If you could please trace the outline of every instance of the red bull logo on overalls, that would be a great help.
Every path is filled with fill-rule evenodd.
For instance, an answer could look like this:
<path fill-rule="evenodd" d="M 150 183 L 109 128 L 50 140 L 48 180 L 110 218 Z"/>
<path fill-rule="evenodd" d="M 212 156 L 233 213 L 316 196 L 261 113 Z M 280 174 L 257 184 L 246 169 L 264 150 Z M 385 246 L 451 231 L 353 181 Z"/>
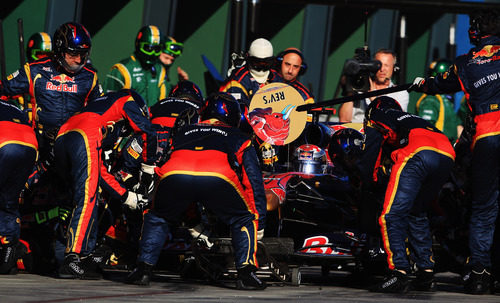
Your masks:
<path fill-rule="evenodd" d="M 500 55 L 498 54 L 500 50 L 500 45 L 486 45 L 480 50 L 476 52 L 473 52 L 472 59 L 471 57 L 470 63 L 478 64 L 482 64 L 494 61 L 500 60 Z"/>
<path fill-rule="evenodd" d="M 497 53 L 500 49 L 500 45 L 486 45 L 486 46 L 481 49 L 481 50 L 477 52 L 473 52 L 473 57 L 471 58 L 475 59 L 479 57 L 486 58 L 490 58 Z"/>
<path fill-rule="evenodd" d="M 71 77 L 64 74 L 61 74 L 57 75 L 52 75 L 50 80 L 48 82 L 47 80 L 46 88 L 47 90 L 58 91 L 74 93 L 77 93 L 77 89 L 78 85 L 74 83 L 76 82 L 75 81 L 74 77 Z"/>

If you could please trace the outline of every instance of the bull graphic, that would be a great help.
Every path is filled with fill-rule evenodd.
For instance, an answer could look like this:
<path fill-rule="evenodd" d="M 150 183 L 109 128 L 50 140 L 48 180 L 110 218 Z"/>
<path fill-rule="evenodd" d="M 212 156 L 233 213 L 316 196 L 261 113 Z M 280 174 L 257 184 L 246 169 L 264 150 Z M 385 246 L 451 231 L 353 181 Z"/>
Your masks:
<path fill-rule="evenodd" d="M 472 59 L 475 59 L 479 57 L 484 58 L 489 58 L 496 54 L 500 49 L 500 46 L 496 45 L 486 45 L 486 46 L 481 49 L 481 50 L 477 52 L 473 52 L 473 56 Z"/>
<path fill-rule="evenodd" d="M 273 145 L 283 145 L 289 134 L 290 128 L 290 120 L 289 118 L 292 111 L 296 106 L 293 106 L 289 104 L 279 113 L 273 111 L 272 107 L 264 108 L 257 108 L 249 113 L 250 124 L 255 132 L 261 139 Z"/>

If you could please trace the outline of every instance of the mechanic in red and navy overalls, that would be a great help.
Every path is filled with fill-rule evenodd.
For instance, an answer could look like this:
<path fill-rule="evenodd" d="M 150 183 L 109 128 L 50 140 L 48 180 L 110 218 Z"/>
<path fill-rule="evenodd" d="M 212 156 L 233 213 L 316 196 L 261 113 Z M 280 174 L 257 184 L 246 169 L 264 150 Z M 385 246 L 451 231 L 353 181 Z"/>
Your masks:
<path fill-rule="evenodd" d="M 447 137 L 427 121 L 417 116 L 402 111 L 396 100 L 386 96 L 375 98 L 369 106 L 365 114 L 366 127 L 372 127 L 383 135 L 382 149 L 385 146 L 392 148 L 391 158 L 394 163 L 392 167 L 385 195 L 383 207 L 379 220 L 384 247 L 387 254 L 388 267 L 392 271 L 384 281 L 375 287 L 374 291 L 385 292 L 407 292 L 409 285 L 407 275 L 411 269 L 407 254 L 406 239 L 408 239 L 413 251 L 418 269 L 415 285 L 417 289 L 426 290 L 434 286 L 433 275 L 434 262 L 432 258 L 432 241 L 427 213 L 429 205 L 437 196 L 442 186 L 448 179 L 454 163 L 455 153 Z M 374 179 L 380 164 L 378 160 L 374 172 Z"/>
<path fill-rule="evenodd" d="M 128 191 L 108 172 L 102 162 L 102 149 L 113 144 L 118 137 L 124 134 L 123 130 L 128 128 L 135 132 L 143 132 L 147 134 L 149 139 L 148 163 L 154 163 L 157 156 L 158 133 L 162 130 L 157 129 L 149 120 L 149 114 L 145 101 L 134 90 L 119 90 L 121 91 L 106 94 L 92 101 L 79 113 L 70 118 L 60 129 L 55 142 L 55 152 L 56 168 L 61 176 L 66 176 L 73 190 L 73 199 L 75 206 L 68 230 L 66 253 L 63 265 L 59 269 L 59 277 L 64 278 L 93 278 L 90 273 L 90 269 L 82 259 L 93 252 L 96 243 L 98 186 L 100 185 L 114 197 L 121 198 L 125 205 L 135 210 L 139 198 L 135 193 Z"/>
<path fill-rule="evenodd" d="M 13 105 L 0 101 L 0 274 L 5 274 L 13 270 L 17 269 L 16 260 L 17 262 L 16 248 L 20 235 L 20 225 L 19 200 L 20 194 L 29 176 L 33 169 L 37 155 L 37 150 L 38 146 L 35 134 L 29 122 L 26 114 Z"/>
<path fill-rule="evenodd" d="M 173 148 L 169 160 L 155 171 L 159 176 L 151 210 L 145 214 L 137 268 L 129 276 L 128 281 L 135 284 L 148 285 L 151 277 L 151 269 L 157 262 L 162 248 L 168 234 L 170 223 L 179 223 L 179 219 L 191 203 L 198 202 L 206 206 L 224 223 L 230 226 L 236 266 L 238 273 L 238 289 L 264 289 L 266 285 L 255 275 L 257 263 L 256 256 L 258 232 L 263 235 L 266 210 L 266 202 L 262 175 L 256 153 L 248 136 L 237 128 L 241 119 L 239 104 L 230 94 L 219 93 L 209 97 L 201 111 L 200 123 L 186 126 L 177 131 L 172 144 Z"/>
<path fill-rule="evenodd" d="M 189 124 L 198 122 L 200 108 L 204 102 L 203 95 L 199 87 L 193 82 L 187 80 L 182 81 L 175 85 L 167 98 L 159 101 L 150 107 L 151 123 L 160 125 L 173 134 L 178 127 L 180 122 L 175 122 L 180 118 L 184 120 L 183 123 Z M 145 193 L 143 189 L 150 189 L 152 184 L 154 172 L 154 167 L 144 163 L 140 156 L 147 148 L 147 139 L 145 134 L 137 134 L 130 139 L 123 149 L 121 156 L 123 164 L 118 173 L 121 179 L 127 184 L 134 186 L 138 180 L 140 183 L 138 193 Z"/>
<path fill-rule="evenodd" d="M 491 250 L 495 228 L 495 223 L 499 209 L 498 205 L 500 172 L 500 32 L 500 9 L 472 12 L 470 19 L 469 38 L 475 46 L 467 54 L 457 57 L 449 71 L 432 78 L 415 78 L 415 90 L 429 94 L 446 93 L 452 93 L 460 90 L 464 91 L 474 121 L 475 129 L 473 129 L 471 149 L 472 153 L 470 176 L 472 191 L 472 203 L 469 239 L 471 273 L 465 277 L 465 287 L 467 292 L 474 294 L 481 294 L 489 291 L 491 282 Z"/>
<path fill-rule="evenodd" d="M 283 82 L 283 80 L 276 70 L 272 69 L 274 61 L 272 44 L 267 40 L 263 38 L 260 38 L 253 41 L 250 46 L 246 59 L 246 64 L 239 68 L 232 71 L 231 75 L 224 82 L 219 89 L 220 92 L 226 92 L 231 94 L 235 99 L 249 107 L 253 95 L 262 87 L 273 82 Z"/>
<path fill-rule="evenodd" d="M 100 93 L 98 80 L 96 71 L 86 63 L 91 49 L 91 39 L 87 30 L 79 23 L 69 22 L 60 26 L 53 35 L 53 53 L 50 57 L 46 57 L 24 65 L 21 69 L 13 73 L 0 83 L 0 95 L 2 99 L 28 94 L 31 98 L 33 123 L 36 131 L 40 149 L 40 161 L 51 163 L 53 159 L 52 146 L 59 128 L 70 117 L 77 112 L 91 99 L 98 97 Z"/>

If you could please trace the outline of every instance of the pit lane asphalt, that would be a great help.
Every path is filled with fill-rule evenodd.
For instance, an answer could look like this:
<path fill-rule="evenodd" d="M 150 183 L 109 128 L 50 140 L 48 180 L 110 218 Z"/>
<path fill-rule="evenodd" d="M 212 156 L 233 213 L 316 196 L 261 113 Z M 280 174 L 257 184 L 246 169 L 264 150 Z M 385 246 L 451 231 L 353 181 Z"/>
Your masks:
<path fill-rule="evenodd" d="M 371 283 L 378 281 L 381 277 L 360 279 L 355 279 L 350 273 L 333 271 L 326 277 L 322 276 L 320 267 L 308 267 L 302 269 L 302 282 L 300 286 L 283 285 L 271 282 L 270 286 L 264 291 L 241 291 L 234 289 L 234 281 L 226 281 L 224 286 L 211 284 L 205 281 L 183 281 L 177 275 L 158 273 L 150 287 L 144 287 L 124 284 L 120 282 L 127 273 L 117 272 L 107 273 L 107 279 L 90 281 L 80 280 L 64 280 L 51 277 L 23 273 L 9 276 L 0 276 L 0 302 L 164 302 L 326 302 L 471 302 L 500 302 L 500 295 L 485 295 L 475 296 L 464 294 L 460 282 L 460 276 L 452 273 L 440 273 L 436 276 L 438 284 L 436 292 L 423 292 L 411 291 L 405 295 L 372 293 L 367 290 Z"/>

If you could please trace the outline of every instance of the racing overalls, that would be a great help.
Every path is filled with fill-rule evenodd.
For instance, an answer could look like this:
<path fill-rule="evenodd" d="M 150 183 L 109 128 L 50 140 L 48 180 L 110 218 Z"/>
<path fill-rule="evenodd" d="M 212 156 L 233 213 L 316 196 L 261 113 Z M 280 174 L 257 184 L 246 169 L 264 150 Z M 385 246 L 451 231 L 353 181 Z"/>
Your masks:
<path fill-rule="evenodd" d="M 210 119 L 198 124 L 188 125 L 177 132 L 173 139 L 173 149 L 169 160 L 156 170 L 159 180 L 153 200 L 151 210 L 145 214 L 138 261 L 154 265 L 158 260 L 160 253 L 169 231 L 169 223 L 179 223 L 181 216 L 192 202 L 200 202 L 214 213 L 222 222 L 230 226 L 236 266 L 240 268 L 250 264 L 257 266 L 256 254 L 257 246 L 257 230 L 264 228 L 266 212 L 266 201 L 262 175 L 256 153 L 249 138 L 237 128 L 230 127 L 214 119 Z"/>
<path fill-rule="evenodd" d="M 35 133 L 31 126 L 26 114 L 13 105 L 2 102 L 0 102 L 0 245 L 14 244 L 20 237 L 20 229 L 19 196 L 32 170 L 36 160 L 38 144 L 36 138 Z"/>
<path fill-rule="evenodd" d="M 84 105 L 90 100 L 98 97 L 100 93 L 97 73 L 92 67 L 85 65 L 79 72 L 72 74 L 62 71 L 62 67 L 51 58 L 45 58 L 26 64 L 22 68 L 10 75 L 0 83 L 0 95 L 4 100 L 6 96 L 15 97 L 28 92 L 31 98 L 32 110 L 32 117 L 39 143 L 40 161 L 47 161 L 52 162 L 52 146 L 59 127 L 69 119 L 72 115 L 81 110 Z"/>
<path fill-rule="evenodd" d="M 97 199 L 99 182 L 115 197 L 122 197 L 127 194 L 126 190 L 106 169 L 102 162 L 102 151 L 103 145 L 112 144 L 113 138 L 117 138 L 124 124 L 128 124 L 134 132 L 146 132 L 153 142 L 157 139 L 157 132 L 133 98 L 129 91 L 125 90 L 106 94 L 90 102 L 80 113 L 70 118 L 60 129 L 55 142 L 56 168 L 62 176 L 69 175 L 70 184 L 73 190 L 73 200 L 76 205 L 68 229 L 68 241 L 66 249 L 66 253 L 72 252 L 84 255 L 91 253 L 95 246 L 97 233 Z M 156 149 L 150 152 L 152 158 L 156 157 Z"/>
<path fill-rule="evenodd" d="M 498 210 L 499 181 L 500 169 L 500 101 L 500 38 L 495 36 L 488 36 L 481 39 L 477 46 L 471 49 L 467 54 L 457 57 L 449 71 L 432 78 L 426 79 L 421 90 L 429 94 L 444 93 L 452 93 L 460 90 L 464 91 L 468 104 L 474 118 L 475 128 L 471 145 L 472 155 L 470 176 L 472 192 L 469 246 L 471 254 L 470 265 L 481 265 L 485 267 L 491 267 L 491 260 L 490 251 L 492 244 Z"/>
<path fill-rule="evenodd" d="M 176 119 L 186 114 L 187 118 L 191 122 L 189 124 L 198 122 L 198 112 L 201 106 L 198 102 L 190 100 L 169 97 L 158 102 L 151 107 L 150 106 L 151 119 L 151 123 L 161 125 L 171 132 L 175 125 Z M 147 141 L 144 134 L 137 134 L 130 140 L 126 144 L 121 155 L 123 159 L 123 166 L 119 173 L 122 179 L 127 179 L 137 174 L 140 164 L 142 161 L 141 156 L 146 149 Z"/>
<path fill-rule="evenodd" d="M 428 122 L 420 117 L 396 110 L 385 110 L 374 108 L 371 113 L 368 124 L 384 135 L 381 151 L 385 144 L 392 148 L 391 158 L 394 163 L 392 167 L 384 199 L 383 207 L 379 220 L 384 247 L 387 254 L 388 265 L 390 269 L 410 270 L 410 264 L 407 257 L 405 241 L 407 237 L 414 250 L 416 262 L 419 269 L 431 269 L 435 266 L 432 257 L 432 240 L 429 224 L 426 212 L 430 204 L 437 196 L 442 186 L 448 180 L 454 161 L 455 153 L 447 137 Z M 380 163 L 379 162 L 374 170 L 374 177 L 377 173 Z"/>
<path fill-rule="evenodd" d="M 103 89 L 106 92 L 116 91 L 123 88 L 126 89 L 133 89 L 145 99 L 148 106 L 151 106 L 160 100 L 165 98 L 168 94 L 166 80 L 166 70 L 159 61 L 150 67 L 146 69 L 134 55 L 131 56 L 112 66 L 111 71 L 107 74 Z"/>
<path fill-rule="evenodd" d="M 267 81 L 261 84 L 255 80 L 248 69 L 247 65 L 244 66 L 232 72 L 231 76 L 227 79 L 220 88 L 218 92 L 226 92 L 230 93 L 233 97 L 241 103 L 243 103 L 249 107 L 251 100 L 253 96 L 259 89 L 267 84 L 274 82 L 283 82 L 282 78 L 279 75 L 274 69 L 270 69 Z"/>

